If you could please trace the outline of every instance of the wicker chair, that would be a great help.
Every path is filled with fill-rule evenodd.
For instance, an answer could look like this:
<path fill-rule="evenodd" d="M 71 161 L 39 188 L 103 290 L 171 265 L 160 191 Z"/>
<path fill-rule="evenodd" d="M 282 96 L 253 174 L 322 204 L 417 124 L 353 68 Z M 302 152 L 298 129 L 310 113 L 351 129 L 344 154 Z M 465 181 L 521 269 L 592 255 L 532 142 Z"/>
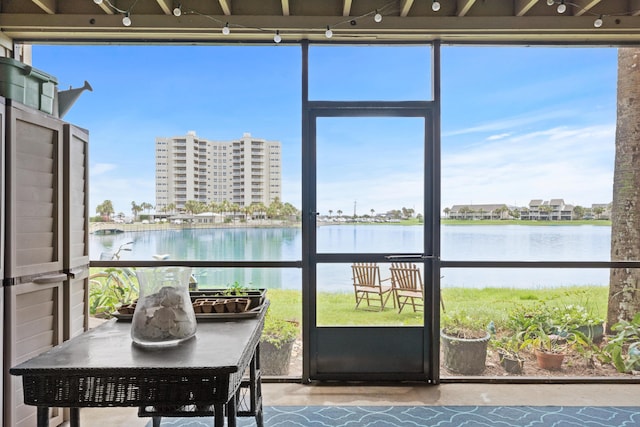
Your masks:
<path fill-rule="evenodd" d="M 407 304 L 411 305 L 415 313 L 419 309 L 424 309 L 424 289 L 420 271 L 415 264 L 407 263 L 393 263 L 390 269 L 394 293 L 398 308 L 400 313 Z"/>
<path fill-rule="evenodd" d="M 367 304 L 367 308 L 375 307 L 382 311 L 393 293 L 391 284 L 385 286 L 384 282 L 389 282 L 392 278 L 381 279 L 379 266 L 375 263 L 354 263 L 352 266 L 353 280 L 356 302 L 356 310 L 364 300 Z M 391 298 L 394 307 L 395 309 L 395 298 Z"/>

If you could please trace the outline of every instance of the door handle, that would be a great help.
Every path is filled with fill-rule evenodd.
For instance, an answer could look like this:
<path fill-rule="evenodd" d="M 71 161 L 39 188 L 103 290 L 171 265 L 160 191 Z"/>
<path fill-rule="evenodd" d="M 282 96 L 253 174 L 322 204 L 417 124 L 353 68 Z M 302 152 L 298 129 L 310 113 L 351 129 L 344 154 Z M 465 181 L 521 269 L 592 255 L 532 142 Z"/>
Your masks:
<path fill-rule="evenodd" d="M 409 254 L 405 255 L 391 255 L 385 256 L 385 258 L 390 260 L 401 259 L 431 259 L 436 258 L 432 255 L 416 254 Z"/>
<path fill-rule="evenodd" d="M 36 284 L 49 284 L 53 283 L 60 282 L 67 280 L 68 276 L 66 273 L 58 273 L 60 274 L 56 274 L 41 276 L 34 279 L 33 278 L 33 283 Z"/>

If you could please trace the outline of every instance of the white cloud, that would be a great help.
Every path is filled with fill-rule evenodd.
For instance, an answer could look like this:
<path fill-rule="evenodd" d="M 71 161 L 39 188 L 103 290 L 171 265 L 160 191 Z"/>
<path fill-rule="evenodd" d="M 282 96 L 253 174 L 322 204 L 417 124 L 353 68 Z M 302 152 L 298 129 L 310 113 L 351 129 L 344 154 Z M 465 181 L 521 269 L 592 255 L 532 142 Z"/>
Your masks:
<path fill-rule="evenodd" d="M 111 163 L 97 163 L 90 167 L 90 173 L 92 176 L 96 176 L 109 172 L 118 168 L 119 167 L 115 164 Z"/>
<path fill-rule="evenodd" d="M 608 203 L 612 199 L 615 129 L 614 125 L 601 125 L 582 128 L 559 127 L 514 136 L 498 141 L 469 145 L 454 151 L 443 152 L 442 167 L 442 208 L 457 204 L 500 203 L 526 205 L 532 199 L 562 198 L 568 203 L 589 206 L 593 203 Z"/>
<path fill-rule="evenodd" d="M 127 215 L 131 215 L 131 202 L 135 201 L 138 205 L 145 202 L 155 205 L 155 181 L 153 178 L 149 179 L 130 177 L 113 177 L 101 176 L 91 180 L 90 205 L 90 215 L 95 214 L 95 207 L 106 200 L 111 200 L 116 213 L 122 212 Z"/>
<path fill-rule="evenodd" d="M 491 141 L 503 139 L 507 137 L 511 136 L 511 133 L 502 133 L 500 134 L 492 135 L 487 138 L 488 141 Z"/>
<path fill-rule="evenodd" d="M 523 128 L 524 126 L 548 120 L 556 120 L 573 116 L 576 113 L 566 110 L 541 110 L 543 111 L 529 113 L 525 115 L 517 116 L 484 123 L 476 126 L 472 126 L 460 129 L 442 132 L 442 137 L 447 137 L 484 132 L 496 132 L 511 129 Z"/>

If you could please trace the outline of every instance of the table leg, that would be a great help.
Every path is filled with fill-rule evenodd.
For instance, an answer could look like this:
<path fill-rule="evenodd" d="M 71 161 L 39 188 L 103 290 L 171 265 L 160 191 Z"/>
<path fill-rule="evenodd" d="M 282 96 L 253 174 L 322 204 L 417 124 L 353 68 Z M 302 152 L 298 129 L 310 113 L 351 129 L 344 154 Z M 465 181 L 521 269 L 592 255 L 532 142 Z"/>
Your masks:
<path fill-rule="evenodd" d="M 152 419 L 152 426 L 155 427 L 160 427 L 162 418 L 161 416 L 153 416 Z"/>
<path fill-rule="evenodd" d="M 225 422 L 224 413 L 225 404 L 215 403 L 214 406 L 214 426 L 217 427 L 224 427 Z"/>
<path fill-rule="evenodd" d="M 228 427 L 236 427 L 237 417 L 236 418 L 237 407 L 237 403 L 236 399 L 235 394 L 233 396 L 226 405 L 227 407 L 227 417 Z"/>
<path fill-rule="evenodd" d="M 47 407 L 42 407 L 38 406 L 37 409 L 37 426 L 40 427 L 49 427 L 49 408 Z"/>
<path fill-rule="evenodd" d="M 80 427 L 80 419 L 79 412 L 80 412 L 79 408 L 72 408 L 74 407 L 70 408 L 70 427 Z"/>

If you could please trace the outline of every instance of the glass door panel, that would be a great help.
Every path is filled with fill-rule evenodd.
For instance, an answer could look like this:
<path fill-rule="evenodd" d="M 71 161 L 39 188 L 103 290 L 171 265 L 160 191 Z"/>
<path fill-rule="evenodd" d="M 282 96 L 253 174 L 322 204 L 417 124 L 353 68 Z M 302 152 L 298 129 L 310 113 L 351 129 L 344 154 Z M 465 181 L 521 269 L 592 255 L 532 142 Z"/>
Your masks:
<path fill-rule="evenodd" d="M 343 253 L 347 252 L 364 253 L 423 252 L 424 158 L 424 118 L 402 117 L 319 117 L 317 121 L 317 207 L 318 217 L 317 252 Z"/>
<path fill-rule="evenodd" d="M 373 380 L 396 379 L 418 380 L 431 378 L 434 330 L 432 318 L 433 269 L 432 242 L 426 242 L 425 237 L 433 235 L 424 228 L 432 223 L 430 214 L 433 201 L 432 183 L 425 179 L 433 164 L 430 115 L 428 109 L 370 108 L 355 106 L 323 110 L 311 118 L 312 137 L 315 141 L 315 198 L 314 203 L 315 223 L 312 249 L 313 271 L 310 288 L 313 293 L 312 324 L 310 339 L 310 378 L 316 379 Z M 414 291 L 409 297 L 399 292 L 400 278 L 412 271 Z"/>

